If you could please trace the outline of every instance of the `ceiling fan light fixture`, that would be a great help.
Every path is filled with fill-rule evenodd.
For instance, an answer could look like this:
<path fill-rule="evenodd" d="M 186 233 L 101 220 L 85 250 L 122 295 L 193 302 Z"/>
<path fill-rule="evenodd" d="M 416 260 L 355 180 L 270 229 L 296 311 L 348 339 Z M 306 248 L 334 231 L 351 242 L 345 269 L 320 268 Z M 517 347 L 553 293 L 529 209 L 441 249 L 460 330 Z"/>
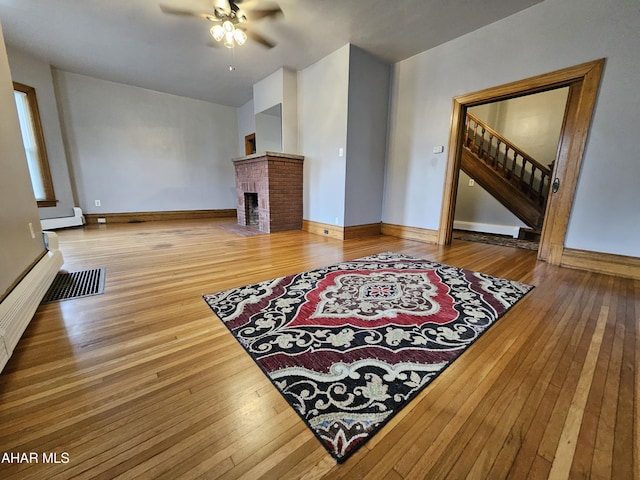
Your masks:
<path fill-rule="evenodd" d="M 233 37 L 235 41 L 239 46 L 243 45 L 246 41 L 247 37 L 246 33 L 242 30 L 238 29 L 236 29 L 233 34 Z"/>
<path fill-rule="evenodd" d="M 170 14 L 203 18 L 215 24 L 210 29 L 210 34 L 215 41 L 223 44 L 228 48 L 232 48 L 236 45 L 240 46 L 245 44 L 248 39 L 247 30 L 251 28 L 246 13 L 238 5 L 246 0 L 208 0 L 212 3 L 213 11 L 209 13 L 200 12 L 160 5 L 161 12 Z M 252 20 L 257 20 L 282 15 L 282 10 L 277 6 L 264 9 L 250 9 L 249 13 Z M 251 31 L 251 39 L 267 48 L 273 48 L 276 44 L 257 33 Z"/>
<path fill-rule="evenodd" d="M 223 38 L 225 34 L 225 32 L 222 26 L 220 25 L 215 25 L 210 29 L 210 33 L 214 40 L 218 41 L 218 42 L 222 41 Z"/>

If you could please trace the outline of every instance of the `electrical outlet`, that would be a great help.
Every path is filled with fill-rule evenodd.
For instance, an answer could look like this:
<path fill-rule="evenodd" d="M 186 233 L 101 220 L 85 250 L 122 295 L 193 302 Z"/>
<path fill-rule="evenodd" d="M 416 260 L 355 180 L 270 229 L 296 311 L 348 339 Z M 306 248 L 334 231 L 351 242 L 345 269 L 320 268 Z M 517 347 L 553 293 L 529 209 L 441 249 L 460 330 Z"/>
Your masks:
<path fill-rule="evenodd" d="M 106 218 L 102 217 L 98 217 L 97 219 L 97 223 L 99 223 L 103 224 L 107 223 L 106 220 Z"/>
<path fill-rule="evenodd" d="M 473 187 L 475 184 L 475 183 L 474 179 L 469 179 L 468 185 L 469 187 Z"/>
<path fill-rule="evenodd" d="M 96 207 L 100 207 L 101 205 L 101 201 L 99 200 L 95 200 L 95 205 Z"/>

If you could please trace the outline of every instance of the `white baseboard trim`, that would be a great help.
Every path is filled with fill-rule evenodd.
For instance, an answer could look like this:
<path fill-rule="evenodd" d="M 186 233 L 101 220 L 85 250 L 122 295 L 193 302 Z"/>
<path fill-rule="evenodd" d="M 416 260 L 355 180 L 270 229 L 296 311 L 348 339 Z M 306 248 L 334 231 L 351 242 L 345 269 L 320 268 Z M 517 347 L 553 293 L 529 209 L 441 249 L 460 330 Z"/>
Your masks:
<path fill-rule="evenodd" d="M 461 221 L 454 221 L 453 226 L 454 229 L 468 231 L 496 234 L 501 235 L 508 235 L 514 238 L 518 238 L 520 230 L 520 227 L 509 226 L 490 224 Z"/>
<path fill-rule="evenodd" d="M 4 368 L 13 351 L 24 331 L 33 317 L 41 301 L 63 263 L 62 253 L 58 249 L 48 251 L 44 256 L 28 273 L 0 304 L 0 371 Z M 49 242 L 57 245 L 56 241 L 52 242 L 50 238 Z M 50 237 L 55 234 L 49 233 Z"/>
<path fill-rule="evenodd" d="M 59 228 L 63 228 L 76 226 L 80 226 L 84 225 L 85 221 L 81 208 L 77 207 L 74 207 L 74 216 L 67 217 L 63 217 L 47 219 L 41 219 L 41 225 L 43 230 L 51 230 Z"/>

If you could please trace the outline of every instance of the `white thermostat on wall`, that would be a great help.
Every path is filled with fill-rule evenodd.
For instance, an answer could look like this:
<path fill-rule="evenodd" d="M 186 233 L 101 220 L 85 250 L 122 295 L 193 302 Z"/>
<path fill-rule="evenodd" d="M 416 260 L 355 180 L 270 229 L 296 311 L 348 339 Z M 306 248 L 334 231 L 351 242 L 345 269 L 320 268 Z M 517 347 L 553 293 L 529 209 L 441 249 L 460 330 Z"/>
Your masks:
<path fill-rule="evenodd" d="M 436 154 L 443 153 L 444 149 L 444 146 L 440 145 L 438 146 L 434 146 L 433 149 L 433 153 Z"/>

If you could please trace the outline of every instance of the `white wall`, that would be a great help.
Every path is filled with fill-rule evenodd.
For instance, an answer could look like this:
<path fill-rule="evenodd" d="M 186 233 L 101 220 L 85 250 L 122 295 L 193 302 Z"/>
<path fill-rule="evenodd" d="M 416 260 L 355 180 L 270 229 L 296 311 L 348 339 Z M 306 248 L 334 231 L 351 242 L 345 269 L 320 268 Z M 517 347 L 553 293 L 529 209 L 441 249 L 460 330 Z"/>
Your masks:
<path fill-rule="evenodd" d="M 298 103 L 297 82 L 298 76 L 296 72 L 284 68 L 283 73 L 283 98 L 281 114 L 282 114 L 282 146 L 284 152 L 296 154 L 300 153 L 298 141 Z"/>
<path fill-rule="evenodd" d="M 383 222 L 388 223 L 436 230 L 438 227 L 446 160 L 446 152 L 438 155 L 431 154 L 433 146 L 446 145 L 449 133 L 452 92 L 445 93 L 446 97 L 436 98 L 430 94 L 431 90 L 448 89 L 449 79 L 443 76 L 437 63 L 445 60 L 440 54 L 436 59 L 424 58 L 425 53 L 394 65 L 392 75 L 389 141 L 384 198 Z"/>
<path fill-rule="evenodd" d="M 305 157 L 304 166 L 304 186 L 303 191 L 304 219 L 316 222 L 344 226 L 346 169 L 347 117 L 349 78 L 349 44 L 341 48 L 298 73 L 298 96 L 299 140 L 300 150 Z M 342 147 L 344 156 L 338 155 Z"/>
<path fill-rule="evenodd" d="M 259 113 L 255 115 L 256 134 L 255 139 L 257 152 L 264 152 L 268 151 L 277 152 L 283 152 L 282 131 L 281 103 L 266 111 L 274 113 Z"/>
<path fill-rule="evenodd" d="M 388 104 L 391 66 L 359 48 L 351 45 L 349 64 L 349 84 L 345 200 L 345 226 L 351 226 L 377 223 L 381 222 L 387 142 Z"/>
<path fill-rule="evenodd" d="M 298 152 L 298 121 L 297 114 L 298 108 L 297 103 L 298 99 L 297 92 L 297 73 L 285 68 L 280 68 L 275 72 L 257 83 L 253 87 L 254 114 L 259 115 L 265 112 L 272 112 L 275 107 L 279 106 L 281 122 L 279 139 L 280 147 L 275 149 L 275 139 L 268 137 L 268 132 L 261 131 L 262 125 L 268 125 L 269 131 L 273 131 L 273 125 L 270 124 L 269 119 L 264 119 L 256 123 L 256 146 L 257 152 L 272 151 L 280 151 L 294 154 Z M 266 146 L 259 145 L 266 140 Z"/>
<path fill-rule="evenodd" d="M 434 155 L 430 153 L 434 145 L 447 145 L 453 97 L 605 57 L 607 61 L 587 145 L 566 241 L 566 247 L 640 257 L 640 226 L 636 207 L 640 202 L 640 191 L 635 184 L 640 176 L 640 164 L 635 141 L 640 120 L 640 90 L 636 84 L 640 74 L 640 19 L 637 0 L 620 0 L 614 3 L 595 0 L 547 0 L 526 10 L 394 65 L 390 141 L 383 221 L 435 230 L 439 227 L 446 159 L 446 154 Z"/>
<path fill-rule="evenodd" d="M 275 72 L 256 83 L 253 87 L 253 95 L 254 113 L 257 114 L 269 109 L 274 106 L 282 103 L 283 99 L 283 81 L 284 69 L 280 68 Z"/>
<path fill-rule="evenodd" d="M 235 208 L 235 179 L 232 158 L 239 156 L 237 109 L 182 97 L 175 96 L 62 71 L 55 70 L 54 74 L 63 122 L 67 133 L 68 151 L 80 205 L 86 213 L 111 213 Z M 95 206 L 94 200 L 101 200 L 101 207 Z"/>
<path fill-rule="evenodd" d="M 255 144 L 257 153 L 266 151 L 283 152 L 282 135 L 282 108 L 284 91 L 283 84 L 284 69 L 282 68 L 253 85 L 254 98 L 253 96 L 255 119 Z"/>
<path fill-rule="evenodd" d="M 255 134 L 256 130 L 253 99 L 238 108 L 237 114 L 238 116 L 238 125 L 239 139 L 238 137 L 239 144 L 238 149 L 240 156 L 245 156 L 245 137 L 250 134 Z"/>
<path fill-rule="evenodd" d="M 42 219 L 73 216 L 74 201 L 64 145 L 50 64 L 8 46 L 7 51 L 13 80 L 35 88 L 44 138 L 56 199 L 59 203 L 54 207 L 39 208 L 39 214 Z"/>
<path fill-rule="evenodd" d="M 32 189 L 23 145 L 13 93 L 12 80 L 1 25 L 0 26 L 0 153 L 0 229 L 0 301 L 8 294 L 10 290 L 39 258 L 45 252 L 36 200 Z M 28 227 L 31 222 L 35 238 L 33 238 Z"/>
<path fill-rule="evenodd" d="M 454 220 L 457 222 L 464 222 L 468 228 L 472 224 L 474 231 L 485 231 L 488 233 L 500 233 L 503 231 L 529 227 L 521 221 L 477 183 L 472 186 L 469 185 L 470 178 L 465 172 L 460 171 L 456 201 L 455 215 Z M 467 228 L 458 227 L 462 229 L 468 229 Z"/>

